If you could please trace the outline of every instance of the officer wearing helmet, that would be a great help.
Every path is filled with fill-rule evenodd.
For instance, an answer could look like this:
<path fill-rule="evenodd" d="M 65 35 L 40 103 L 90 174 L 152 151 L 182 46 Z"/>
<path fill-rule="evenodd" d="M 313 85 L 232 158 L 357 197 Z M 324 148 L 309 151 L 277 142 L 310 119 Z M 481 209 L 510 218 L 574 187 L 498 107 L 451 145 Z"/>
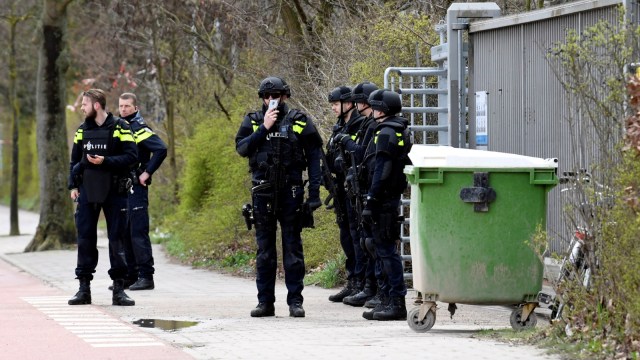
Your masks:
<path fill-rule="evenodd" d="M 346 186 L 337 186 L 334 196 L 334 204 L 336 211 L 336 219 L 339 229 L 340 244 L 346 256 L 345 267 L 347 278 L 347 285 L 336 294 L 329 296 L 329 300 L 333 302 L 343 302 L 345 297 L 359 293 L 363 287 L 366 264 L 366 255 L 360 245 L 358 218 L 354 204 L 356 195 L 351 191 L 345 191 L 349 186 L 345 182 L 348 170 L 351 166 L 351 158 L 342 147 L 342 138 L 355 139 L 365 118 L 359 114 L 353 101 L 351 88 L 344 86 L 335 87 L 329 94 L 328 99 L 332 110 L 337 117 L 337 121 L 333 128 L 332 135 L 327 147 L 327 161 L 331 172 L 335 174 L 337 184 L 342 184 Z"/>
<path fill-rule="evenodd" d="M 242 156 L 248 158 L 252 181 L 252 209 L 256 232 L 257 250 L 256 259 L 258 306 L 250 312 L 252 317 L 275 316 L 275 286 L 277 267 L 276 232 L 278 221 L 281 229 L 283 266 L 285 273 L 285 281 L 288 292 L 287 301 L 290 317 L 304 317 L 302 289 L 305 270 L 301 233 L 302 227 L 302 208 L 314 210 L 321 206 L 319 191 L 321 179 L 320 162 L 322 147 L 322 141 L 311 119 L 302 111 L 288 108 L 286 101 L 291 95 L 290 88 L 281 77 L 267 77 L 260 83 L 258 94 L 263 103 L 261 109 L 246 115 L 236 135 L 236 151 Z M 303 173 L 306 169 L 308 176 L 308 197 L 304 203 L 304 186 Z M 272 109 L 270 103 L 276 105 Z"/>
<path fill-rule="evenodd" d="M 368 101 L 373 110 L 373 114 L 376 124 L 373 137 L 366 150 L 363 161 L 368 172 L 369 186 L 362 215 L 363 222 L 370 226 L 373 237 L 373 246 L 382 266 L 376 266 L 376 277 L 384 280 L 381 290 L 383 301 L 371 310 L 363 313 L 363 317 L 369 320 L 405 320 L 407 315 L 405 300 L 407 289 L 404 281 L 402 260 L 398 252 L 396 243 L 400 235 L 399 208 L 401 195 L 407 187 L 407 181 L 403 172 L 404 166 L 410 164 L 408 156 L 411 144 L 407 120 L 398 116 L 402 107 L 400 95 L 388 89 L 382 89 L 371 92 Z"/>
<path fill-rule="evenodd" d="M 373 116 L 373 110 L 368 101 L 370 94 L 379 88 L 374 84 L 366 81 L 354 86 L 352 93 L 352 98 L 359 112 L 364 118 L 354 140 L 349 137 L 344 137 L 340 139 L 343 147 L 346 151 L 354 154 L 355 165 L 350 168 L 351 175 L 358 184 L 358 192 L 357 197 L 361 204 L 366 196 L 369 186 L 367 181 L 366 170 L 362 163 L 365 150 L 373 138 L 373 133 L 376 123 Z M 375 276 L 376 256 L 370 226 L 361 223 L 358 234 L 359 238 L 360 248 L 365 249 L 364 253 L 366 262 L 365 266 L 364 285 L 361 291 L 357 293 L 344 298 L 343 303 L 353 306 L 364 306 L 372 309 L 380 302 L 382 279 L 378 281 Z"/>

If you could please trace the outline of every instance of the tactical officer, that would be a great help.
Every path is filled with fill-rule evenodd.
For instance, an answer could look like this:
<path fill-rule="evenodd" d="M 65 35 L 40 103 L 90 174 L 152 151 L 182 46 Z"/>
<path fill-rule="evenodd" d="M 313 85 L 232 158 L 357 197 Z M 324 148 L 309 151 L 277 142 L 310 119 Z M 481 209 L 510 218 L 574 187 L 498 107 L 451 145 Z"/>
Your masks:
<path fill-rule="evenodd" d="M 370 311 L 363 313 L 363 317 L 369 320 L 405 320 L 407 315 L 405 300 L 407 289 L 404 281 L 402 260 L 398 252 L 396 241 L 400 236 L 399 208 L 401 195 L 407 187 L 407 181 L 403 171 L 405 165 L 410 164 L 408 154 L 411 146 L 411 142 L 406 119 L 396 116 L 402 109 L 400 94 L 386 89 L 373 91 L 368 100 L 373 110 L 374 118 L 377 123 L 374 132 L 374 140 L 369 145 L 365 153 L 364 162 L 370 178 L 370 185 L 362 214 L 363 221 L 371 227 L 375 252 L 382 264 L 382 268 L 376 268 L 377 278 L 382 278 L 382 271 L 386 272 L 386 281 L 382 285 L 382 296 L 387 299 Z"/>
<path fill-rule="evenodd" d="M 125 239 L 125 251 L 128 268 L 128 285 L 130 290 L 149 290 L 154 289 L 154 262 L 149 234 L 148 187 L 151 183 L 151 176 L 160 166 L 167 155 L 167 147 L 161 138 L 146 124 L 137 107 L 137 96 L 132 93 L 122 93 L 119 98 L 119 106 L 120 116 L 129 123 L 136 143 L 138 147 L 138 161 L 134 170 L 133 179 L 133 192 L 129 194 L 128 212 L 129 216 L 129 230 Z"/>
<path fill-rule="evenodd" d="M 320 207 L 319 189 L 321 181 L 320 162 L 322 147 L 322 141 L 311 119 L 302 111 L 288 108 L 286 101 L 291 95 L 290 89 L 284 80 L 278 77 L 267 77 L 260 83 L 258 94 L 262 101 L 262 109 L 246 115 L 236 135 L 236 150 L 242 156 L 248 158 L 252 179 L 253 218 L 255 222 L 257 247 L 256 262 L 257 274 L 258 306 L 250 312 L 252 317 L 275 316 L 275 287 L 277 264 L 276 235 L 278 221 L 281 228 L 283 266 L 285 273 L 285 282 L 288 290 L 287 301 L 290 317 L 305 317 L 302 292 L 305 269 L 301 234 L 302 226 L 301 217 L 303 208 L 314 210 Z M 306 168 L 308 175 L 308 200 L 303 204 L 304 191 L 303 172 Z M 269 107 L 270 102 L 274 104 L 273 108 Z"/>
<path fill-rule="evenodd" d="M 90 284 L 98 262 L 97 237 L 97 224 L 101 209 L 106 219 L 109 244 L 109 255 L 111 266 L 109 274 L 113 282 L 113 291 L 112 304 L 125 306 L 136 305 L 124 292 L 124 280 L 127 270 L 125 260 L 117 253 L 121 249 L 126 230 L 127 194 L 131 188 L 130 168 L 135 164 L 137 157 L 137 149 L 129 125 L 123 120 L 115 118 L 112 114 L 105 111 L 106 101 L 105 93 L 99 89 L 91 89 L 83 93 L 81 108 L 86 117 L 76 132 L 71 154 L 69 187 L 72 199 L 78 202 L 75 215 L 78 236 L 77 240 L 78 248 L 77 266 L 75 273 L 80 283 L 80 288 L 76 295 L 68 301 L 69 305 L 91 304 Z"/>
<path fill-rule="evenodd" d="M 339 141 L 346 152 L 352 153 L 355 164 L 351 164 L 350 170 L 351 181 L 357 181 L 357 191 L 353 200 L 359 202 L 354 207 L 360 210 L 369 188 L 367 176 L 362 176 L 367 172 L 362 163 L 366 148 L 373 138 L 373 133 L 376 123 L 373 117 L 373 110 L 368 102 L 369 95 L 378 88 L 375 84 L 368 82 L 363 82 L 353 87 L 352 98 L 359 112 L 364 118 L 354 140 L 349 136 L 342 136 Z M 364 287 L 357 293 L 344 298 L 343 303 L 353 306 L 365 306 L 373 308 L 380 302 L 380 295 L 378 283 L 382 284 L 383 280 L 377 281 L 375 275 L 376 257 L 373 245 L 373 238 L 370 227 L 360 222 L 358 230 L 359 244 L 360 248 L 364 249 L 365 261 Z M 356 216 L 361 219 L 361 213 Z"/>
<path fill-rule="evenodd" d="M 332 136 L 327 146 L 327 161 L 331 172 L 335 174 L 336 183 L 343 186 L 335 186 L 334 203 L 336 211 L 336 222 L 339 228 L 340 243 L 346 257 L 345 266 L 347 278 L 347 285 L 336 294 L 329 296 L 329 300 L 333 302 L 342 302 L 345 297 L 357 294 L 361 290 L 363 285 L 366 261 L 366 255 L 361 247 L 358 232 L 358 222 L 359 214 L 357 215 L 352 200 L 355 195 L 351 192 L 347 192 L 345 184 L 348 169 L 351 165 L 351 159 L 341 146 L 340 138 L 345 137 L 354 140 L 365 118 L 357 110 L 353 101 L 351 88 L 344 86 L 335 87 L 329 94 L 328 99 L 332 110 L 337 117 L 337 121 L 333 128 Z"/>

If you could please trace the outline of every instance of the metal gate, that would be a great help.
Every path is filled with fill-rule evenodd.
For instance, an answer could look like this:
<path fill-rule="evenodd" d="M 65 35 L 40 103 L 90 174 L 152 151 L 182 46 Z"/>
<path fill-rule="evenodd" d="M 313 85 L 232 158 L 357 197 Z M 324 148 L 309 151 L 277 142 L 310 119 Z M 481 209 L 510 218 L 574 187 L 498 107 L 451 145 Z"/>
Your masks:
<path fill-rule="evenodd" d="M 402 113 L 407 115 L 414 144 L 437 145 L 449 145 L 455 147 L 475 147 L 475 138 L 468 134 L 474 132 L 473 124 L 467 124 L 468 102 L 467 67 L 468 47 L 464 40 L 463 34 L 469 27 L 469 19 L 492 18 L 500 15 L 500 8 L 494 3 L 455 3 L 447 11 L 447 23 L 437 25 L 436 30 L 440 36 L 440 44 L 431 48 L 431 60 L 437 65 L 433 67 L 390 67 L 385 70 L 383 87 L 400 93 L 403 103 Z M 400 251 L 405 271 L 405 279 L 412 279 L 410 262 L 409 229 L 411 221 L 409 214 L 409 192 L 405 191 L 402 197 L 400 213 L 404 216 L 405 220 L 401 229 L 401 242 Z"/>

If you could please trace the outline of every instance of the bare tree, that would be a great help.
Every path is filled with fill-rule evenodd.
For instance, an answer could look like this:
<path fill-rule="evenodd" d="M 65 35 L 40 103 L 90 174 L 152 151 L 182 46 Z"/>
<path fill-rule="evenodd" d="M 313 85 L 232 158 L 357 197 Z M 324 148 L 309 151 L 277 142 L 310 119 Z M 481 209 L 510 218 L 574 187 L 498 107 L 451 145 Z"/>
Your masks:
<path fill-rule="evenodd" d="M 37 137 L 40 180 L 40 217 L 35 236 L 24 251 L 38 251 L 59 248 L 63 244 L 73 243 L 75 239 L 71 202 L 67 192 L 68 156 L 65 116 L 66 88 L 64 75 L 68 66 L 68 60 L 66 50 L 67 8 L 72 0 L 57 1 L 53 0 L 44 0 L 41 22 L 41 44 L 39 58 L 36 101 L 37 113 Z"/>
<path fill-rule="evenodd" d="M 0 14 L 0 18 L 6 22 L 9 28 L 9 55 L 8 59 L 9 71 L 9 99 L 12 115 L 12 154 L 11 159 L 10 222 L 10 235 L 20 235 L 18 212 L 18 186 L 19 164 L 19 118 L 20 108 L 17 93 L 17 86 L 16 43 L 16 34 L 18 24 L 27 20 L 32 16 L 29 12 L 20 15 L 16 14 L 15 3 L 12 3 L 10 12 L 6 14 Z"/>

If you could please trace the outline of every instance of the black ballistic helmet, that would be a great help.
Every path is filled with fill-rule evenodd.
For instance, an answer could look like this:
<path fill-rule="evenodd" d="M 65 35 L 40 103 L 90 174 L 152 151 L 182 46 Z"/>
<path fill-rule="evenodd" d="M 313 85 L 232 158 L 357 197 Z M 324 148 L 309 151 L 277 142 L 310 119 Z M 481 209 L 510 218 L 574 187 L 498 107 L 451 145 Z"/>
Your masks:
<path fill-rule="evenodd" d="M 402 106 L 400 95 L 397 93 L 388 89 L 379 89 L 381 90 L 376 90 L 371 93 L 368 99 L 368 101 L 372 109 L 384 112 L 387 115 L 395 115 L 401 112 Z"/>
<path fill-rule="evenodd" d="M 258 94 L 260 98 L 264 98 L 264 93 L 278 93 L 290 97 L 291 95 L 290 87 L 288 85 L 282 78 L 276 77 L 268 77 L 261 81 L 259 87 Z"/>
<path fill-rule="evenodd" d="M 352 93 L 351 88 L 350 88 L 346 86 L 340 86 L 335 88 L 329 93 L 328 97 L 328 101 L 331 102 L 341 101 L 342 102 L 347 102 L 352 101 Z"/>
<path fill-rule="evenodd" d="M 352 100 L 357 103 L 368 103 L 369 95 L 374 91 L 379 89 L 374 83 L 368 82 L 364 82 L 355 86 L 352 93 Z"/>

